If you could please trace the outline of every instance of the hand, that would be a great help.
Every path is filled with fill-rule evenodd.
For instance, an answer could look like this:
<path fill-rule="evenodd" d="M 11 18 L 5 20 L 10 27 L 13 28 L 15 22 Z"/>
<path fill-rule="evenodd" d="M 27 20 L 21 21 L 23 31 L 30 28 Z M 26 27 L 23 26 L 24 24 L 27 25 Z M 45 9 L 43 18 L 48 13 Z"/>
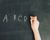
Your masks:
<path fill-rule="evenodd" d="M 31 20 L 30 18 L 31 23 L 31 27 L 33 31 L 37 31 L 39 27 L 39 21 L 37 20 L 37 16 L 32 17 L 34 16 L 30 16 Z"/>

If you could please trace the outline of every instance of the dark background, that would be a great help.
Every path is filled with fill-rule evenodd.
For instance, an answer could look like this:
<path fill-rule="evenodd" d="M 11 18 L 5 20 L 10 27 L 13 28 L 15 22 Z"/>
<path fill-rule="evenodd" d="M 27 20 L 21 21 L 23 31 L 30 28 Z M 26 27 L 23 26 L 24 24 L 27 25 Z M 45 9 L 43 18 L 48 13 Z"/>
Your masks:
<path fill-rule="evenodd" d="M 40 30 L 41 39 L 44 40 L 50 40 L 50 1 L 48 0 L 0 0 L 0 40 L 33 40 L 33 35 L 29 25 L 30 25 L 28 21 L 28 19 L 26 23 L 25 24 L 23 20 L 21 23 L 20 23 L 16 21 L 14 23 L 13 16 L 15 14 L 18 16 L 20 14 L 24 16 L 25 14 L 27 17 L 27 19 L 29 15 L 32 14 L 37 15 L 39 19 L 40 23 L 39 32 Z M 10 20 L 6 23 L 7 22 L 3 22 L 3 20 L 6 13 L 8 16 L 8 20 Z M 14 13 L 14 11 L 15 11 L 15 12 Z M 16 18 L 16 20 L 17 20 L 17 19 Z"/>

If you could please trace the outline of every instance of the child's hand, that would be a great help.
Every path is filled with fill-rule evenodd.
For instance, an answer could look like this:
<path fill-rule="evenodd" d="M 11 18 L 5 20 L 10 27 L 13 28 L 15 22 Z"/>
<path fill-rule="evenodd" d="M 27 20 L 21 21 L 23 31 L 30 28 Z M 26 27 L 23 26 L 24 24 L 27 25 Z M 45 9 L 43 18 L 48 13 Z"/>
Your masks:
<path fill-rule="evenodd" d="M 37 20 L 37 16 L 32 17 L 34 16 L 30 16 L 31 20 L 30 18 L 31 23 L 31 27 L 33 31 L 37 31 L 39 27 L 39 21 Z"/>

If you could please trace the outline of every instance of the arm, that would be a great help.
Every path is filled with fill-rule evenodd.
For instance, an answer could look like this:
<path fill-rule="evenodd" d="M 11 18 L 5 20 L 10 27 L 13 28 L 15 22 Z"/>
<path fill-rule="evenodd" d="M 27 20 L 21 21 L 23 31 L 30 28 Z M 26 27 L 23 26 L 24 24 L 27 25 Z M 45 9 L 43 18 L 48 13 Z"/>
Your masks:
<path fill-rule="evenodd" d="M 38 30 L 34 30 L 36 31 L 33 31 L 34 33 L 35 40 L 41 40 L 40 34 Z"/>
<path fill-rule="evenodd" d="M 31 15 L 31 21 L 30 19 L 31 23 L 31 27 L 33 31 L 35 39 L 36 40 L 41 40 L 40 34 L 38 29 L 39 27 L 39 21 L 37 20 L 37 16 L 33 17 Z"/>

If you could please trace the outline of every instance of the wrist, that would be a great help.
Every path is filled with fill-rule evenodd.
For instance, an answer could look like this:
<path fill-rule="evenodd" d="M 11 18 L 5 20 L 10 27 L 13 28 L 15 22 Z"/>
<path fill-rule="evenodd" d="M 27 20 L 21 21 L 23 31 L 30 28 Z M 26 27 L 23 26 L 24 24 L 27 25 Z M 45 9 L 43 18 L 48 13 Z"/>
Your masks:
<path fill-rule="evenodd" d="M 39 30 L 37 29 L 35 30 L 32 31 L 34 32 L 39 32 Z"/>

